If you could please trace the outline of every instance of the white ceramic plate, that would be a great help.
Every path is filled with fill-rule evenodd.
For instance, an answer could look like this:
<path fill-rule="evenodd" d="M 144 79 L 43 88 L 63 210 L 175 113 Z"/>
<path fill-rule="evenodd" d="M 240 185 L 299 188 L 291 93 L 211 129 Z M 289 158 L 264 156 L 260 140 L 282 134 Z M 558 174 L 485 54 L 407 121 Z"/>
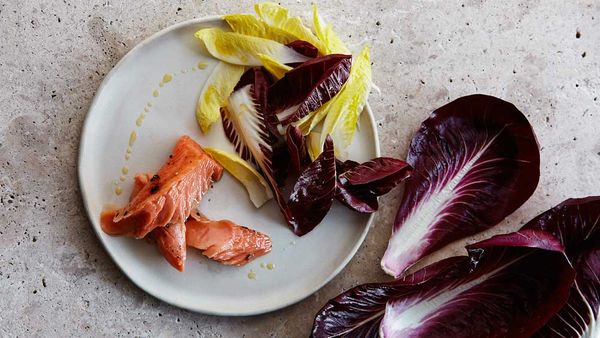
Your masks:
<path fill-rule="evenodd" d="M 227 173 L 203 199 L 200 210 L 213 219 L 226 218 L 268 234 L 273 240 L 273 251 L 243 267 L 227 267 L 211 261 L 193 249 L 189 249 L 185 272 L 179 273 L 169 265 L 153 246 L 142 240 L 107 236 L 100 228 L 99 215 L 107 204 L 124 205 L 130 192 L 133 174 L 140 172 L 155 172 L 166 159 L 179 136 L 188 134 L 202 145 L 234 151 L 225 138 L 220 123 L 215 124 L 208 135 L 201 134 L 195 120 L 194 111 L 199 91 L 218 61 L 210 58 L 193 36 L 194 32 L 203 27 L 220 27 L 224 24 L 218 16 L 181 23 L 159 32 L 130 51 L 105 78 L 98 91 L 86 119 L 80 144 L 79 177 L 84 202 L 90 219 L 99 238 L 115 262 L 134 283 L 153 296 L 176 306 L 203 313 L 223 315 L 253 315 L 279 309 L 303 299 L 319 289 L 340 272 L 353 256 L 367 234 L 371 217 L 355 213 L 337 203 L 317 228 L 303 237 L 297 237 L 286 227 L 274 200 L 257 210 L 251 203 L 243 187 Z M 378 141 L 371 112 L 368 107 L 361 117 L 359 130 L 349 151 L 350 158 L 363 161 L 379 155 Z M 125 181 L 119 184 L 124 189 L 120 197 L 114 193 L 124 165 L 130 169 Z M 138 134 L 129 161 L 125 156 L 132 130 Z M 152 104 L 142 125 L 138 127 L 135 122 L 147 106 L 148 101 Z M 173 74 L 173 80 L 159 87 L 164 74 Z M 272 270 L 261 267 L 261 263 L 275 265 Z M 206 69 L 198 69 L 199 63 L 206 63 Z M 249 279 L 248 273 L 255 272 L 255 279 Z"/>

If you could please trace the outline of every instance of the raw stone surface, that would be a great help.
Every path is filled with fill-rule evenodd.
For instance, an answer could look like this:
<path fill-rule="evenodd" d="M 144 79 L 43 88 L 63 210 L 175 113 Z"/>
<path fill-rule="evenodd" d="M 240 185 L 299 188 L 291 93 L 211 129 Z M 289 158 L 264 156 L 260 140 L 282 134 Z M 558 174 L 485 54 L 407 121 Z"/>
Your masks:
<path fill-rule="evenodd" d="M 103 77 L 127 51 L 153 33 L 183 20 L 210 14 L 251 11 L 252 1 L 111 1 L 107 0 L 79 1 L 0 1 L 0 206 L 0 336 L 106 336 L 301 337 L 309 334 L 314 314 L 331 296 L 360 283 L 387 279 L 379 267 L 401 193 L 396 190 L 384 198 L 374 226 L 356 257 L 329 285 L 299 304 L 267 315 L 243 318 L 212 317 L 177 309 L 143 293 L 120 272 L 99 243 L 84 213 L 77 181 L 77 151 L 82 124 L 91 101 Z M 390 0 L 350 2 L 320 0 L 321 14 L 330 22 L 354 50 L 366 42 L 372 46 L 374 79 L 382 91 L 371 96 L 370 103 L 375 113 L 384 155 L 404 157 L 411 136 L 431 110 L 465 94 L 486 93 L 511 101 L 529 117 L 541 144 L 542 173 L 539 186 L 532 198 L 504 222 L 505 229 L 514 228 L 566 198 L 600 194 L 600 182 L 596 176 L 600 167 L 600 35 L 600 3 L 594 0 L 578 1 L 426 1 Z M 309 16 L 309 2 L 286 1 L 293 12 Z"/>

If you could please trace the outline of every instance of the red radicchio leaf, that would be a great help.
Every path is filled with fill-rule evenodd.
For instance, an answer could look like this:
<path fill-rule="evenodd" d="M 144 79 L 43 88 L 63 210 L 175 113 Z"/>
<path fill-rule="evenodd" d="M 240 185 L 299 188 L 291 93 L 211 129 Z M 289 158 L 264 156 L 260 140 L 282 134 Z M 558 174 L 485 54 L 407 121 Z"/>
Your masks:
<path fill-rule="evenodd" d="M 393 297 L 398 297 L 416 285 L 427 281 L 435 277 L 441 278 L 447 273 L 451 274 L 445 278 L 455 276 L 461 267 L 466 267 L 465 257 L 453 257 L 435 263 L 404 278 L 387 283 L 372 283 L 360 285 L 349 290 L 332 299 L 320 310 L 315 319 L 311 336 L 316 338 L 325 337 L 347 337 L 378 338 L 380 323 L 384 314 L 386 303 Z"/>
<path fill-rule="evenodd" d="M 244 75 L 241 81 L 250 83 L 236 86 L 238 89 L 231 94 L 227 107 L 222 110 L 222 119 L 225 132 L 229 140 L 234 144 L 237 151 L 244 158 L 253 162 L 265 176 L 275 197 L 277 203 L 286 221 L 297 235 L 301 236 L 312 230 L 322 220 L 329 210 L 332 204 L 336 185 L 336 171 L 333 145 L 333 141 L 330 136 L 325 143 L 323 153 L 303 171 L 294 186 L 288 202 L 284 196 L 274 166 L 277 160 L 281 160 L 283 155 L 277 153 L 281 140 L 271 127 L 269 121 L 273 116 L 265 109 L 266 105 L 264 93 L 268 76 L 261 68 L 255 68 L 251 76 Z M 284 144 L 283 151 L 287 152 Z M 286 159 L 286 168 L 288 164 Z"/>
<path fill-rule="evenodd" d="M 305 62 L 287 73 L 269 89 L 269 109 L 275 113 L 283 125 L 297 121 L 320 107 L 336 95 L 348 78 L 351 65 L 351 55 L 333 54 L 319 57 Z"/>
<path fill-rule="evenodd" d="M 305 138 L 300 129 L 300 128 L 290 125 L 286 130 L 286 137 L 287 147 L 290 159 L 290 164 L 294 172 L 299 174 L 302 170 L 310 161 L 306 145 Z"/>
<path fill-rule="evenodd" d="M 377 196 L 380 196 L 387 193 L 402 181 L 411 176 L 412 168 L 407 163 L 401 160 L 388 157 L 378 157 L 354 167 L 339 175 L 340 182 L 345 186 L 350 186 L 371 192 Z"/>
<path fill-rule="evenodd" d="M 315 46 L 308 42 L 301 40 L 297 40 L 287 44 L 286 46 L 291 48 L 297 52 L 305 56 L 312 58 L 314 58 L 318 56 L 318 50 Z"/>
<path fill-rule="evenodd" d="M 368 191 L 363 191 L 359 189 L 353 189 L 353 187 L 346 187 L 341 184 L 338 179 L 336 190 L 336 199 L 349 208 L 355 211 L 362 213 L 372 213 L 378 210 L 378 201 L 376 195 Z"/>
<path fill-rule="evenodd" d="M 353 161 L 338 162 L 338 184 L 336 194 L 336 198 L 350 209 L 363 213 L 372 213 L 378 210 L 378 206 L 377 197 L 387 193 L 402 181 L 409 177 L 413 169 L 404 161 L 387 157 L 379 157 L 363 163 L 359 164 Z"/>
<path fill-rule="evenodd" d="M 330 301 L 317 315 L 313 328 L 313 337 L 374 337 L 378 336 L 411 338 L 415 337 L 474 337 L 528 337 L 543 325 L 567 300 L 570 286 L 574 279 L 574 272 L 561 250 L 562 246 L 553 236 L 543 231 L 528 231 L 499 236 L 468 247 L 469 257 L 451 257 L 436 263 L 402 279 L 387 283 L 367 284 L 352 289 Z"/>
<path fill-rule="evenodd" d="M 388 246 L 381 263 L 383 269 L 391 275 L 399 276 L 408 268 L 423 257 L 458 239 L 462 239 L 493 227 L 525 202 L 536 188 L 539 177 L 539 149 L 533 130 L 525 117 L 514 105 L 494 97 L 482 95 L 473 95 L 460 98 L 438 109 L 423 123 L 411 142 L 407 161 L 414 169 L 413 175 L 407 182 L 401 205 L 399 209 Z"/>
<path fill-rule="evenodd" d="M 577 274 L 576 280 L 571 289 L 569 300 L 565 306 L 534 335 L 534 337 L 600 337 L 600 329 L 600 278 L 600 196 L 577 199 L 570 199 L 536 217 L 525 225 L 522 229 L 541 229 L 549 232 L 565 246 L 566 253 Z"/>
<path fill-rule="evenodd" d="M 290 224 L 292 225 L 294 233 L 301 236 L 311 231 L 317 225 L 318 225 L 328 212 L 332 206 L 336 185 L 336 171 L 333 142 L 332 138 L 328 136 L 324 144 L 323 151 L 301 174 L 294 186 L 288 202 L 291 217 Z"/>
<path fill-rule="evenodd" d="M 338 176 L 336 191 L 336 199 L 352 210 L 362 213 L 372 213 L 378 210 L 378 201 L 376 195 L 368 191 L 363 191 L 349 186 L 346 187 L 340 182 L 339 177 L 349 170 L 359 165 L 359 163 L 351 160 L 341 161 L 336 159 L 336 165 Z"/>
<path fill-rule="evenodd" d="M 276 118 L 266 108 L 266 95 L 269 84 L 268 76 L 262 68 L 256 67 L 248 71 L 243 75 L 234 92 L 230 95 L 227 107 L 221 110 L 223 127 L 226 135 L 241 157 L 254 163 L 264 175 L 272 190 L 285 219 L 289 222 L 290 218 L 286 200 L 278 187 L 280 181 L 278 177 L 285 176 L 278 174 L 284 167 L 280 166 L 282 149 L 284 153 L 286 148 L 281 148 L 282 143 L 274 127 Z"/>

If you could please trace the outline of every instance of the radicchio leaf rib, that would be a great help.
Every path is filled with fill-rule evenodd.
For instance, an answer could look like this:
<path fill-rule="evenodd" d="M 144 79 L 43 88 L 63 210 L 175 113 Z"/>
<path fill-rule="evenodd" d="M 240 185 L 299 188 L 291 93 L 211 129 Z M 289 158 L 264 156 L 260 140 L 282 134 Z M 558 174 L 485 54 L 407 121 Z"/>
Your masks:
<path fill-rule="evenodd" d="M 386 273 L 399 277 L 412 265 L 422 258 L 449 243 L 478 233 L 494 226 L 526 201 L 536 188 L 539 177 L 539 149 L 533 130 L 525 117 L 514 105 L 494 97 L 482 95 L 473 95 L 460 98 L 438 109 L 423 123 L 411 142 L 407 161 L 414 169 L 413 175 L 407 182 L 402 202 L 397 215 L 391 238 L 381 264 Z"/>
<path fill-rule="evenodd" d="M 528 337 L 541 327 L 567 300 L 570 286 L 574 278 L 574 271 L 561 250 L 562 244 L 546 232 L 538 230 L 528 232 L 526 236 L 516 233 L 494 237 L 489 240 L 469 246 L 469 257 L 451 257 L 436 263 L 402 279 L 387 283 L 367 284 L 352 289 L 332 300 L 317 315 L 313 328 L 313 337 L 376 337 L 379 333 L 384 337 L 416 338 L 421 337 L 462 337 L 466 338 L 493 337 Z M 539 247 L 559 249 L 558 251 L 543 249 Z"/>
<path fill-rule="evenodd" d="M 310 161 L 310 159 L 306 145 L 305 138 L 300 129 L 300 128 L 290 125 L 286 130 L 286 139 L 287 147 L 290 159 L 290 164 L 294 172 L 299 174 L 302 170 Z"/>

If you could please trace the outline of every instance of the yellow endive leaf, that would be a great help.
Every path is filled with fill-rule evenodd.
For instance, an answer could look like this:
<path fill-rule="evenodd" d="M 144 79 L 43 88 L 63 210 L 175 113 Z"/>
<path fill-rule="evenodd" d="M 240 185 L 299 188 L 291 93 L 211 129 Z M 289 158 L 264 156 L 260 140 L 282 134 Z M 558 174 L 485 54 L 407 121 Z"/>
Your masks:
<path fill-rule="evenodd" d="M 280 63 L 276 60 L 267 55 L 261 54 L 257 54 L 264 68 L 278 80 L 282 78 L 286 73 L 292 69 L 292 67 L 285 65 Z"/>
<path fill-rule="evenodd" d="M 253 15 L 249 14 L 233 14 L 231 15 L 226 15 L 222 18 L 229 24 L 233 32 L 267 39 L 273 40 L 283 44 L 287 44 L 299 39 L 297 39 L 294 35 L 276 27 L 270 26 L 265 22 L 260 20 Z"/>
<path fill-rule="evenodd" d="M 323 145 L 325 139 L 328 134 L 332 135 L 337 155 L 343 156 L 345 150 L 351 143 L 356 130 L 358 118 L 366 103 L 371 86 L 372 81 L 369 48 L 365 47 L 356 57 L 354 57 L 349 77 L 339 93 L 323 107 L 326 112 L 325 119 L 321 133 L 319 147 Z"/>
<path fill-rule="evenodd" d="M 317 158 L 322 151 L 322 147 L 320 141 L 321 137 L 321 133 L 320 133 L 313 131 L 314 132 L 310 132 L 307 136 L 308 152 L 311 159 L 313 161 Z"/>
<path fill-rule="evenodd" d="M 214 57 L 220 60 L 233 64 L 248 66 L 258 66 L 262 65 L 257 54 L 264 54 L 276 60 L 281 63 L 288 63 L 303 62 L 309 59 L 309 58 L 278 42 L 268 39 L 231 32 L 226 32 L 216 28 L 206 28 L 195 33 L 195 37 L 203 41 L 209 53 Z"/>
<path fill-rule="evenodd" d="M 315 3 L 313 3 L 313 23 L 315 30 L 316 35 L 321 42 L 323 43 L 325 50 L 324 54 L 331 54 L 335 53 L 344 54 L 350 54 L 349 50 L 334 31 L 331 24 L 326 25 L 320 16 L 319 16 L 317 7 Z"/>
<path fill-rule="evenodd" d="M 302 40 L 310 43 L 317 48 L 322 55 L 327 54 L 325 46 L 309 28 L 305 26 L 299 17 L 293 17 L 289 15 L 289 10 L 281 5 L 271 2 L 265 2 L 261 3 L 257 3 L 254 8 L 260 19 L 268 25 L 282 30 L 294 36 L 298 40 Z"/>
<path fill-rule="evenodd" d="M 226 106 L 228 98 L 244 72 L 244 67 L 242 66 L 229 64 L 225 62 L 219 62 L 204 85 L 197 104 L 196 111 L 196 119 L 203 133 L 208 131 L 212 123 L 218 121 L 220 117 L 220 108 Z"/>
<path fill-rule="evenodd" d="M 271 190 L 265 179 L 262 176 L 251 164 L 241 158 L 238 154 L 228 152 L 213 148 L 203 148 L 212 158 L 218 162 L 235 178 L 246 188 L 250 199 L 257 209 L 273 197 Z"/>

